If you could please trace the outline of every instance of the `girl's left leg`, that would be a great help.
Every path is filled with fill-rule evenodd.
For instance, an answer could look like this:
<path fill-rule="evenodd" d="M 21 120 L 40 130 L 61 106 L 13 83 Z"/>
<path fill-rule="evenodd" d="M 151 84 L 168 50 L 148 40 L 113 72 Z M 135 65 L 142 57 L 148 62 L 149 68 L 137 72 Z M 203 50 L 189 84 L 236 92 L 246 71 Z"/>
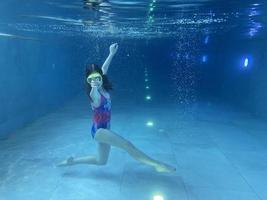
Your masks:
<path fill-rule="evenodd" d="M 98 143 L 98 155 L 94 156 L 96 155 L 81 157 L 79 157 L 75 158 L 71 156 L 66 160 L 58 164 L 57 166 L 61 167 L 62 166 L 66 166 L 80 164 L 85 164 L 100 165 L 104 165 L 107 163 L 110 151 L 110 145 L 99 142 Z"/>

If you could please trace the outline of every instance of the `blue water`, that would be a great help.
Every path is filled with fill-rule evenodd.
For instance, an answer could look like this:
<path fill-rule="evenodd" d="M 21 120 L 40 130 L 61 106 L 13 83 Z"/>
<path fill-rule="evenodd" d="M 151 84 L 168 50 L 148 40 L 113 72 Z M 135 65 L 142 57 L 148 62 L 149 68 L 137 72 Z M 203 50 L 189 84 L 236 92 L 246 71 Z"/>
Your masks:
<path fill-rule="evenodd" d="M 0 4 L 0 145 L 0 200 L 22 200 L 26 199 L 75 200 L 105 199 L 133 200 L 212 200 L 223 199 L 262 200 L 267 199 L 266 184 L 267 170 L 267 103 L 267 74 L 266 3 L 260 0 L 256 1 L 238 0 L 228 1 L 212 0 L 180 1 L 164 0 L 106 1 L 93 7 L 84 1 L 55 1 L 11 0 Z M 85 92 L 84 79 L 85 65 L 91 63 L 103 64 L 109 53 L 109 46 L 115 42 L 119 43 L 119 48 L 111 63 L 108 76 L 113 85 L 112 98 L 112 114 L 111 129 L 153 158 L 175 166 L 177 170 L 175 173 L 159 173 L 149 166 L 140 164 L 121 149 L 112 146 L 107 165 L 102 166 L 79 165 L 62 168 L 55 167 L 57 163 L 71 156 L 77 157 L 97 154 L 97 143 L 91 137 L 91 108 Z"/>

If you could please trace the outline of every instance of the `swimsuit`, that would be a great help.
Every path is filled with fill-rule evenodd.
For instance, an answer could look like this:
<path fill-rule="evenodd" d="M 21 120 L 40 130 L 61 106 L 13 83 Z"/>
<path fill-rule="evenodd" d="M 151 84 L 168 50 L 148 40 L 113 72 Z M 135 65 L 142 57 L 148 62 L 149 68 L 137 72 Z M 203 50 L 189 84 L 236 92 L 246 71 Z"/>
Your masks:
<path fill-rule="evenodd" d="M 93 123 L 91 131 L 91 134 L 94 139 L 95 135 L 95 134 L 97 130 L 97 129 L 102 128 L 106 129 L 110 129 L 111 110 L 111 99 L 106 97 L 100 93 L 101 97 L 100 99 L 100 103 L 99 107 L 95 107 L 92 105 L 91 105 L 93 112 Z"/>

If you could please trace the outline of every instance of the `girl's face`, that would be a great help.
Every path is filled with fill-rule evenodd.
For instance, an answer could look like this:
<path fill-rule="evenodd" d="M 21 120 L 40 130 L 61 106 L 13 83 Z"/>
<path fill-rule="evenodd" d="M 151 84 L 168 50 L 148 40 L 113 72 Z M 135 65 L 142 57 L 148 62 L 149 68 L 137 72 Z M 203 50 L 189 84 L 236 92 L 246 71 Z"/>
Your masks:
<path fill-rule="evenodd" d="M 100 88 L 103 84 L 102 76 L 98 73 L 96 72 L 91 74 L 90 74 L 87 79 L 87 82 L 92 86 L 90 87 L 95 87 Z"/>

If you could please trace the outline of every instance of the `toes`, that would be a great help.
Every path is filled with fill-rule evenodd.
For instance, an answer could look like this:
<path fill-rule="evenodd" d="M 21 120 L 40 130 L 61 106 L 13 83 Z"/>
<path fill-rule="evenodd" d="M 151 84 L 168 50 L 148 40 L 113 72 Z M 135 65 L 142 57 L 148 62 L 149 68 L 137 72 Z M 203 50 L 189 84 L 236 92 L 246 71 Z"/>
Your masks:
<path fill-rule="evenodd" d="M 71 156 L 69 159 L 68 157 L 67 164 L 72 164 L 74 160 L 73 156 L 72 158 Z"/>
<path fill-rule="evenodd" d="M 59 163 L 55 166 L 60 167 L 65 166 L 67 164 L 64 162 L 60 162 L 62 163 Z"/>
<path fill-rule="evenodd" d="M 57 167 L 67 166 L 72 164 L 74 159 L 73 157 L 69 157 L 68 159 L 58 164 L 57 163 Z"/>

